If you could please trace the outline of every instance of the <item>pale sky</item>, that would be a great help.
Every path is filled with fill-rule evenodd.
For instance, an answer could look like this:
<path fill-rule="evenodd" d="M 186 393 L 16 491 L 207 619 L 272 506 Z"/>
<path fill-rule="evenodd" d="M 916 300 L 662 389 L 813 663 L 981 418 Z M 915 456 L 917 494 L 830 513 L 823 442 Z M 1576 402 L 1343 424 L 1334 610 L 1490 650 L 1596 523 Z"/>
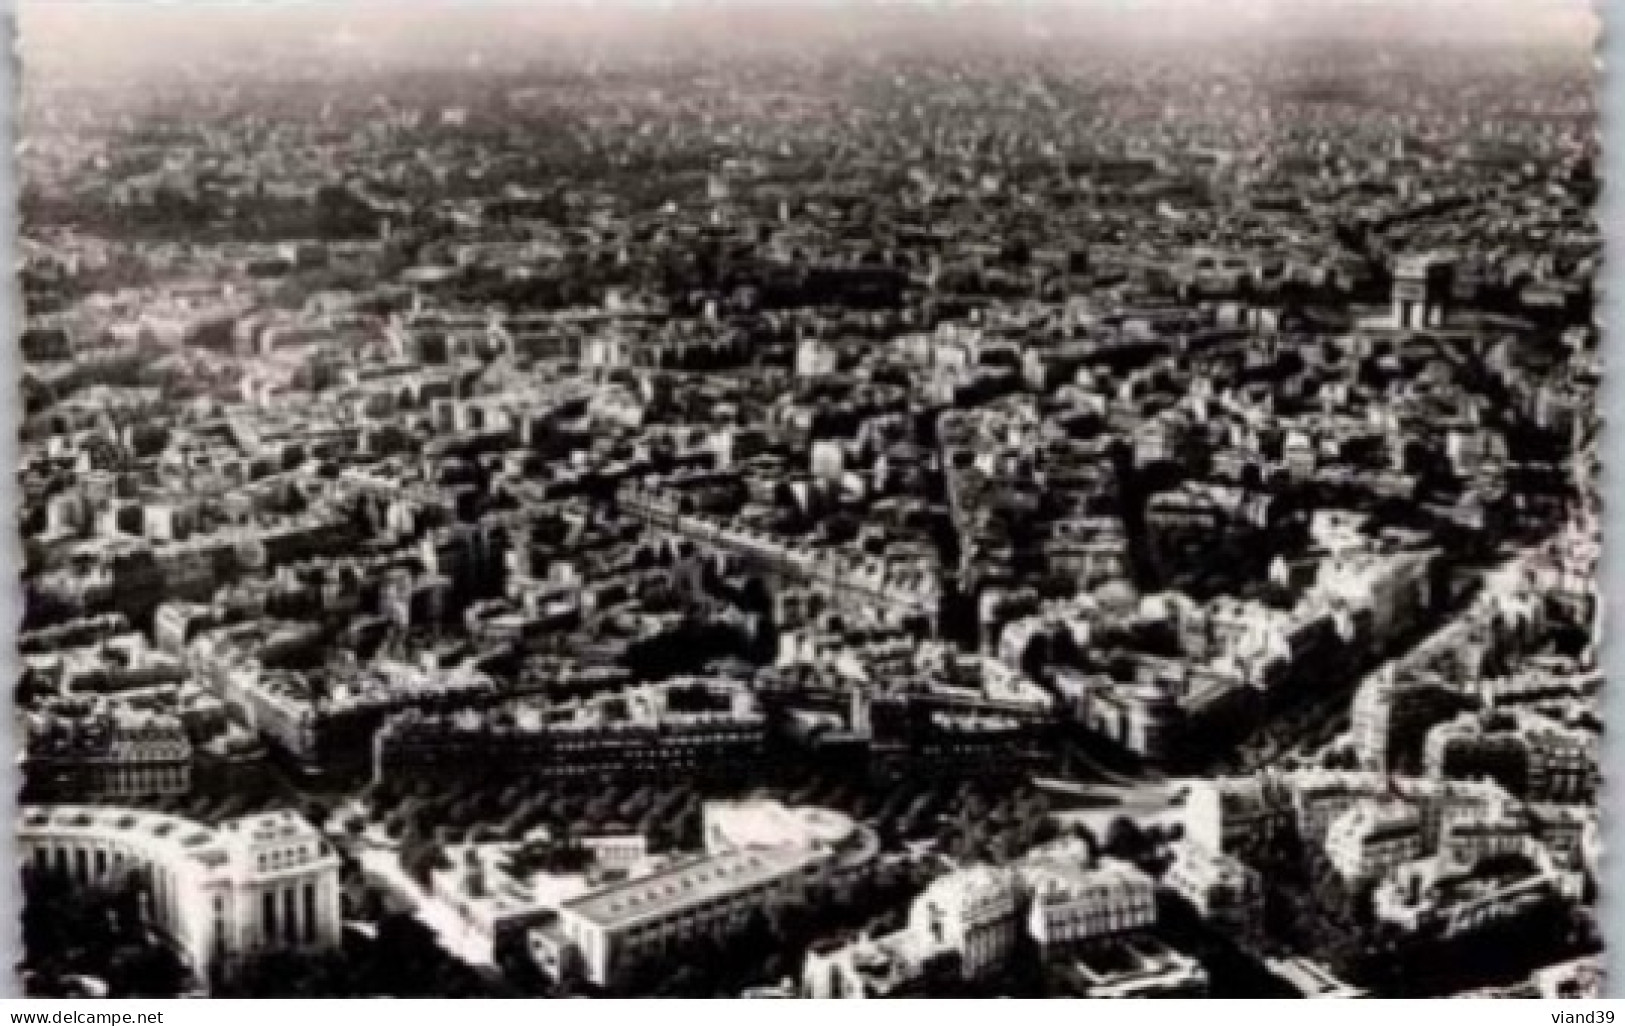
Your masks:
<path fill-rule="evenodd" d="M 288 48 L 400 58 L 425 63 L 461 60 L 472 47 L 541 57 L 582 37 L 635 50 L 698 38 L 725 44 L 733 36 L 796 45 L 837 33 L 891 46 L 954 44 L 1035 33 L 1086 42 L 1122 37 L 1151 44 L 1218 46 L 1235 39 L 1385 41 L 1403 36 L 1431 41 L 1559 46 L 1583 53 L 1593 45 L 1598 24 L 1588 0 L 1049 0 L 951 4 L 917 0 L 618 0 L 517 2 L 452 0 L 310 0 L 279 4 L 193 0 L 165 3 L 104 0 L 21 0 L 18 14 L 24 67 L 159 69 L 202 54 L 221 59 Z"/>

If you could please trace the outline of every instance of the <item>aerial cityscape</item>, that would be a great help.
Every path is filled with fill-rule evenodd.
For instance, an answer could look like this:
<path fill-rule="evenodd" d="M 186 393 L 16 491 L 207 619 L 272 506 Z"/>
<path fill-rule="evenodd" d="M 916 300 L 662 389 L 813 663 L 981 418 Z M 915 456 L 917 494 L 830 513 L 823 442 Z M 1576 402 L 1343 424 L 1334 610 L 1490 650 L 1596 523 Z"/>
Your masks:
<path fill-rule="evenodd" d="M 1599 878 L 1599 138 L 1593 20 L 1583 0 L 892 5 L 836 4 L 141 6 L 24 3 L 19 168 L 22 617 L 14 731 L 24 776 L 15 836 L 23 890 L 21 988 L 37 997 L 1596 997 L 1603 989 Z"/>

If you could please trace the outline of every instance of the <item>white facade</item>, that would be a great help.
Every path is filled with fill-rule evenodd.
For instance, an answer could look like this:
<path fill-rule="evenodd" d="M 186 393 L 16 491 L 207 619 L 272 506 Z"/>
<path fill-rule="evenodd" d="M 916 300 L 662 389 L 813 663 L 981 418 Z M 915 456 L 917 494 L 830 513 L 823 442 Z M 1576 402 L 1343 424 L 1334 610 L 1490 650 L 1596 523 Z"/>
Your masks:
<path fill-rule="evenodd" d="M 635 865 L 649 857 L 648 840 L 642 833 L 628 833 L 594 835 L 578 838 L 577 843 L 592 856 L 596 864 L 605 868 L 622 869 Z"/>
<path fill-rule="evenodd" d="M 933 882 L 912 904 L 909 929 L 926 938 L 935 949 L 955 951 L 960 957 L 963 976 L 976 978 L 1005 965 L 1016 942 L 1018 930 L 1018 893 L 1011 872 L 985 865 L 954 872 Z"/>
<path fill-rule="evenodd" d="M 205 981 L 218 971 L 229 974 L 242 959 L 273 950 L 315 951 L 335 948 L 341 940 L 339 861 L 313 826 L 289 811 L 235 818 L 216 829 L 173 816 L 115 807 L 39 806 L 24 808 L 18 824 L 17 842 L 24 866 L 65 872 L 76 883 L 89 885 L 131 868 L 150 873 L 152 918 Z"/>
<path fill-rule="evenodd" d="M 879 849 L 874 835 L 842 814 L 820 809 L 786 807 L 771 801 L 709 802 L 703 811 L 706 854 L 676 862 L 653 873 L 611 884 L 558 904 L 558 951 L 581 969 L 584 979 L 598 986 L 612 986 L 644 959 L 676 957 L 691 942 L 702 937 L 723 938 L 741 929 L 755 912 L 781 899 L 795 900 L 815 878 L 834 879 L 865 872 Z"/>
<path fill-rule="evenodd" d="M 1152 878 L 1128 863 L 1106 859 L 1088 868 L 1043 862 L 1021 871 L 1032 898 L 1027 927 L 1034 940 L 1043 948 L 1075 946 L 1117 937 L 1151 928 L 1157 919 L 1155 890 Z"/>

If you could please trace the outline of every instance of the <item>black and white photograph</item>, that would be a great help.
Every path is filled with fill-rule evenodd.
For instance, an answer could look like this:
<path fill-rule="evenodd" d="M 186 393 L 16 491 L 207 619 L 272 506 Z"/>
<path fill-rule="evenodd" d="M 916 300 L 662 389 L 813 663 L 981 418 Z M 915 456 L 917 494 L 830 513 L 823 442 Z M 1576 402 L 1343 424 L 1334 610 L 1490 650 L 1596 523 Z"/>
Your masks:
<path fill-rule="evenodd" d="M 21 576 L 11 741 L 20 771 L 10 870 L 19 877 L 17 992 L 33 998 L 1463 998 L 1596 999 L 1604 995 L 1601 385 L 1604 359 L 1600 11 L 1586 0 L 1090 0 L 1014 3 L 757 0 L 212 3 L 21 0 L 16 20 L 16 540 Z"/>

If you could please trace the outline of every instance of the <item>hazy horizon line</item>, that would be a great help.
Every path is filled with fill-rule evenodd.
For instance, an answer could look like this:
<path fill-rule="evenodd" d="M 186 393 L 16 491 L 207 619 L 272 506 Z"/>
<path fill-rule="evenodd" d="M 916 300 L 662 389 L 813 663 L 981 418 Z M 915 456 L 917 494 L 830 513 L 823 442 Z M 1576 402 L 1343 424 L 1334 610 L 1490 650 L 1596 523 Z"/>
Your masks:
<path fill-rule="evenodd" d="M 680 47 L 694 43 L 817 44 L 856 36 L 880 46 L 929 49 L 961 43 L 1129 41 L 1142 44 L 1222 47 L 1256 43 L 1404 43 L 1593 51 L 1600 36 L 1601 17 L 1588 0 L 1043 0 L 1018 3 L 948 3 L 919 0 L 546 0 L 521 4 L 515 0 L 322 0 L 279 4 L 179 2 L 160 5 L 96 0 L 19 0 L 17 15 L 23 66 L 71 71 L 170 65 L 177 54 L 222 58 L 314 46 L 388 61 L 393 58 L 431 62 L 478 46 L 518 55 L 552 41 L 583 39 L 612 46 Z"/>

